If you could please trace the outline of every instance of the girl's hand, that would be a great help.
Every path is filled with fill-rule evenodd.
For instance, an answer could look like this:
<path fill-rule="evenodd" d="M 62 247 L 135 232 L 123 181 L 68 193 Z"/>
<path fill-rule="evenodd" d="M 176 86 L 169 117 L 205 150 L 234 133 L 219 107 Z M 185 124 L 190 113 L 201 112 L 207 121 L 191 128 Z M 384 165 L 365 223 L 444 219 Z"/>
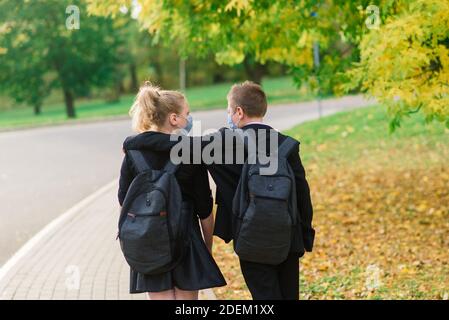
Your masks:
<path fill-rule="evenodd" d="M 200 219 L 203 236 L 204 241 L 207 248 L 210 253 L 212 254 L 213 236 L 214 222 L 214 218 L 212 213 L 206 218 L 201 220 Z"/>

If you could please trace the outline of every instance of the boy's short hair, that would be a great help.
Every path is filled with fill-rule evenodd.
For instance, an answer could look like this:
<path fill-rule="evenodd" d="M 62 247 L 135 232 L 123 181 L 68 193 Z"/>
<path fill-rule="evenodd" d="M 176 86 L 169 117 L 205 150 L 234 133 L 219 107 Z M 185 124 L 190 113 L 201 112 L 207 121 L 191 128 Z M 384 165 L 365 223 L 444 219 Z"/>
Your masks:
<path fill-rule="evenodd" d="M 227 96 L 230 106 L 234 110 L 238 106 L 242 108 L 245 113 L 250 117 L 261 117 L 265 116 L 267 109 L 267 99 L 265 94 L 261 86 L 253 82 L 249 81 L 244 82 L 239 84 L 234 84 L 231 88 Z"/>

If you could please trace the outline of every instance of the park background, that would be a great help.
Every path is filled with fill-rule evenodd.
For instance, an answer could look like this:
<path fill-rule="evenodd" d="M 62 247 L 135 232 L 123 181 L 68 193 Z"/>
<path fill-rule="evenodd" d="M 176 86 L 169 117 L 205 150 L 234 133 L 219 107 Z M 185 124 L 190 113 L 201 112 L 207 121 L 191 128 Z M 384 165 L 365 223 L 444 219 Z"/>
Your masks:
<path fill-rule="evenodd" d="M 164 88 L 181 90 L 186 93 L 192 112 L 226 108 L 226 94 L 233 83 L 248 80 L 262 84 L 267 93 L 270 106 L 274 111 L 277 104 L 298 104 L 298 113 L 302 112 L 300 102 L 315 101 L 318 114 L 323 100 L 342 96 L 364 94 L 377 100 L 376 105 L 308 121 L 285 131 L 301 141 L 301 154 L 311 189 L 314 206 L 314 225 L 317 234 L 314 250 L 301 259 L 300 291 L 302 299 L 447 299 L 449 291 L 449 168 L 449 3 L 445 0 L 371 1 L 322 1 L 180 0 L 176 1 L 94 0 L 76 1 L 54 0 L 27 1 L 0 0 L 0 130 L 13 132 L 33 127 L 101 122 L 125 118 L 140 84 L 147 79 Z M 215 256 L 229 286 L 213 289 L 218 299 L 250 299 L 231 245 L 215 239 Z M 31 235 L 12 240 L 22 245 Z M 9 213 L 0 209 L 0 216 L 3 222 Z M 115 141 L 119 149 L 122 141 Z"/>

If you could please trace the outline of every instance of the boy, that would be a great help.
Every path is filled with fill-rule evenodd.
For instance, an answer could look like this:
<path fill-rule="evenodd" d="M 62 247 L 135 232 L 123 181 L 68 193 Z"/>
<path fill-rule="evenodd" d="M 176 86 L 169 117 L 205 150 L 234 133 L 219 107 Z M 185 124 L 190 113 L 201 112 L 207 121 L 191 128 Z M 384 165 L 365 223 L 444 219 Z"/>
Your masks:
<path fill-rule="evenodd" d="M 305 172 L 299 156 L 299 144 L 288 156 L 288 161 L 294 173 L 296 186 L 296 192 L 298 211 L 302 223 L 294 230 L 291 240 L 290 251 L 285 261 L 275 265 L 252 262 L 240 259 L 240 265 L 246 283 L 254 300 L 267 299 L 280 299 L 297 300 L 299 296 L 299 259 L 306 251 L 312 251 L 315 231 L 312 227 L 313 213 L 309 187 L 305 177 Z M 274 129 L 262 122 L 267 110 L 267 101 L 265 93 L 260 86 L 252 82 L 247 81 L 241 84 L 237 84 L 232 87 L 228 95 L 228 123 L 231 129 L 240 129 L 244 132 L 250 129 L 256 131 L 256 152 L 260 146 L 257 142 L 259 134 L 264 133 L 267 138 Z M 222 160 L 208 165 L 208 169 L 217 186 L 216 197 L 217 210 L 214 234 L 220 237 L 227 243 L 233 239 L 233 232 L 232 205 L 235 191 L 238 185 L 244 163 L 226 163 L 225 158 L 230 149 L 235 153 L 237 145 L 234 141 L 231 147 L 229 145 L 223 146 Z M 145 147 L 145 136 L 128 139 L 124 145 L 124 149 L 133 149 Z M 201 145 L 203 149 L 215 139 L 210 137 L 206 139 L 201 139 Z M 285 140 L 287 136 L 277 133 L 278 146 Z M 228 130 L 223 128 L 218 131 L 222 138 L 221 141 L 225 141 L 225 136 Z M 270 146 L 268 139 L 267 144 L 268 153 L 274 150 L 269 150 Z M 190 138 L 192 147 L 196 138 Z M 248 153 L 245 152 L 245 160 Z"/>

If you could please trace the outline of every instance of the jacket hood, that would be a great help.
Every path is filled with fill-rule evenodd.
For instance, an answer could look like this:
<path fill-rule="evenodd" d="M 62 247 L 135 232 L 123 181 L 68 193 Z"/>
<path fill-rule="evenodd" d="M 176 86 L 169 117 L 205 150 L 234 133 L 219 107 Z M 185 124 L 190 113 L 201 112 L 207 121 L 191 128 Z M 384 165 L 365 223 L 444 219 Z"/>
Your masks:
<path fill-rule="evenodd" d="M 181 137 L 180 135 L 162 133 L 162 132 L 151 131 L 147 131 L 136 135 L 127 137 L 123 144 L 123 150 L 139 150 L 143 149 L 145 150 L 162 151 L 170 151 L 173 146 L 177 144 Z"/>

